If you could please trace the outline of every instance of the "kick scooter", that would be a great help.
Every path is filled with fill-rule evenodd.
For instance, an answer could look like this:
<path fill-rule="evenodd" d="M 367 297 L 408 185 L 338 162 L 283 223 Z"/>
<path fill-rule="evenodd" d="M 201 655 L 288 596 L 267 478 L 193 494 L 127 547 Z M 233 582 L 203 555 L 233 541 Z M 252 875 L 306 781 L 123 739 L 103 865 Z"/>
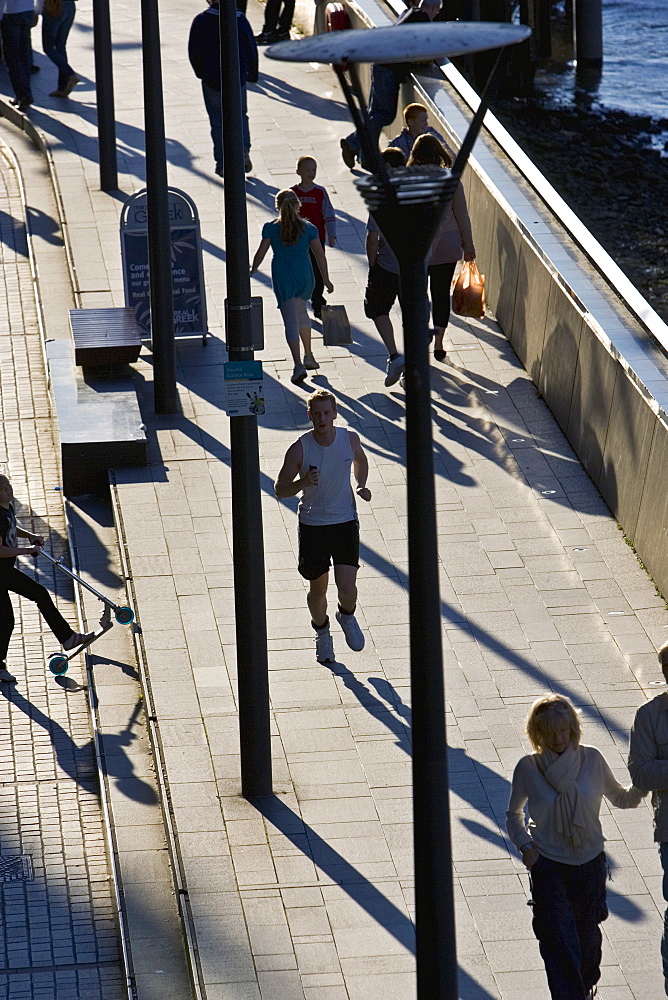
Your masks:
<path fill-rule="evenodd" d="M 67 652 L 54 654 L 49 657 L 48 664 L 50 671 L 56 675 L 61 675 L 67 672 L 69 663 L 72 658 L 80 653 L 113 627 L 111 616 L 113 610 L 116 621 L 120 624 L 129 625 L 134 621 L 134 612 L 130 607 L 117 605 L 83 580 L 63 563 L 63 557 L 56 559 L 46 552 L 42 550 L 41 554 L 51 563 L 98 598 L 104 605 L 104 609 L 100 619 L 99 628 L 92 633 L 86 642 Z"/>

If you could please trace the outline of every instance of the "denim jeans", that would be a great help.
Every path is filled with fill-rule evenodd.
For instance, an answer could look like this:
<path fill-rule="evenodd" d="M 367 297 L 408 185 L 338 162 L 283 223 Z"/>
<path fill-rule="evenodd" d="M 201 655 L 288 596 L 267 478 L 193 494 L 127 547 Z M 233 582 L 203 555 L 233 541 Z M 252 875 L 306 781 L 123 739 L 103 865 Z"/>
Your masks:
<path fill-rule="evenodd" d="M 533 927 L 544 963 L 552 1000 L 585 1000 L 589 990 L 597 983 L 600 977 L 602 938 L 599 923 L 607 917 L 606 888 L 607 865 L 605 853 L 601 852 L 596 858 L 584 865 L 570 865 L 558 863 L 541 856 L 530 871 L 533 913 Z"/>
<path fill-rule="evenodd" d="M 42 27 L 42 41 L 44 54 L 58 67 L 58 90 L 63 90 L 74 71 L 67 61 L 66 45 L 68 36 L 75 17 L 75 0 L 63 0 L 62 12 L 56 17 L 52 17 L 46 13 L 43 14 Z"/>
<path fill-rule="evenodd" d="M 381 64 L 374 64 L 372 68 L 369 104 L 369 116 L 371 140 L 377 144 L 383 128 L 391 124 L 396 117 L 400 88 L 400 83 L 398 75 L 393 69 Z M 361 149 L 361 143 L 358 134 L 354 132 L 347 137 L 347 141 L 358 156 Z"/>
<path fill-rule="evenodd" d="M 668 906 L 664 914 L 664 926 L 661 944 L 661 954 L 666 995 L 668 995 Z M 658 844 L 663 873 L 663 882 L 662 886 L 664 899 L 668 904 L 668 842 L 662 842 Z"/>
<path fill-rule="evenodd" d="M 30 32 L 34 19 L 34 11 L 30 10 L 17 13 L 5 13 L 0 22 L 0 27 L 4 56 L 13 90 L 17 101 L 21 103 L 27 100 L 32 101 L 32 95 L 30 82 L 31 74 L 32 53 Z"/>
<path fill-rule="evenodd" d="M 221 91 L 214 88 L 202 81 L 202 87 L 204 102 L 209 118 L 211 129 L 211 135 L 216 166 L 222 168 L 223 164 L 223 150 L 222 131 L 223 125 L 222 116 Z M 241 88 L 242 120 L 243 143 L 245 153 L 249 152 L 251 144 L 247 106 L 247 92 L 245 83 Z"/>

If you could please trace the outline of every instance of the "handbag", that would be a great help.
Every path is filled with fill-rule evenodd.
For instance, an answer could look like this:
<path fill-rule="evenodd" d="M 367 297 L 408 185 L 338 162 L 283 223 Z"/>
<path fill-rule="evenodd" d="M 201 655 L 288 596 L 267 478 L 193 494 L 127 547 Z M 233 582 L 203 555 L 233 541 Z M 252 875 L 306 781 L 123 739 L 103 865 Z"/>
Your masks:
<path fill-rule="evenodd" d="M 349 322 L 345 306 L 341 305 L 334 306 L 328 305 L 322 305 L 321 316 L 323 331 L 323 340 L 324 346 L 330 347 L 351 345 L 353 341 Z"/>
<path fill-rule="evenodd" d="M 452 307 L 454 312 L 459 315 L 479 319 L 485 316 L 485 277 L 479 271 L 475 261 L 464 261 L 453 292 L 452 301 Z"/>
<path fill-rule="evenodd" d="M 61 15 L 63 8 L 63 0 L 44 0 L 43 8 L 43 12 L 51 17 L 55 18 Z"/>

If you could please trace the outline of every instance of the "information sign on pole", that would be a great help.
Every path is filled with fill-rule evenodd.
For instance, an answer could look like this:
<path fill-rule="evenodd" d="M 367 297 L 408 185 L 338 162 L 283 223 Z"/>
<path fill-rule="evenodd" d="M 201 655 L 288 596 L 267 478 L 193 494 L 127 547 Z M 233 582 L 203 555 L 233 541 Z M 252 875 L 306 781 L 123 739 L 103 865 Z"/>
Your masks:
<path fill-rule="evenodd" d="M 263 374 L 261 361 L 254 361 L 227 362 L 223 364 L 224 374 L 224 382 L 226 389 L 227 410 L 228 416 L 244 416 L 265 414 L 265 403 L 263 393 Z"/>
<path fill-rule="evenodd" d="M 202 336 L 205 343 L 208 335 L 200 227 L 197 209 L 191 198 L 177 188 L 168 189 L 175 337 Z M 151 333 L 147 223 L 147 197 L 145 188 L 132 195 L 123 206 L 120 222 L 120 231 L 125 300 L 126 306 L 133 308 L 138 323 L 149 339 Z"/>

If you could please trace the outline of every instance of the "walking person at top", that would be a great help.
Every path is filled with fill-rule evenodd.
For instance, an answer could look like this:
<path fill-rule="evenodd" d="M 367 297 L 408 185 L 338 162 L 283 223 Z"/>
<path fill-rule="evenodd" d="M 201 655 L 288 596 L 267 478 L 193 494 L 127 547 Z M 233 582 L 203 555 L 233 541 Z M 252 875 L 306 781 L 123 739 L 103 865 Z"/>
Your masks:
<path fill-rule="evenodd" d="M 31 29 L 37 24 L 38 16 L 42 11 L 42 0 L 0 0 L 0 33 L 2 41 L 2 51 L 15 97 L 12 102 L 20 112 L 26 111 L 33 103 L 31 84 L 32 60 Z"/>
<path fill-rule="evenodd" d="M 413 68 L 413 63 L 373 64 L 371 76 L 371 88 L 369 100 L 369 119 L 372 143 L 377 144 L 383 128 L 391 124 L 396 118 L 400 87 Z M 414 23 L 427 23 L 433 21 L 441 10 L 442 0 L 422 0 L 418 7 L 408 7 L 394 23 L 394 27 Z M 352 170 L 361 155 L 361 141 L 356 131 L 340 140 L 342 155 L 345 164 Z"/>
<path fill-rule="evenodd" d="M 76 634 L 56 608 L 47 590 L 15 567 L 17 557 L 23 555 L 38 556 L 44 542 L 43 538 L 17 525 L 12 501 L 14 496 L 9 479 L 4 475 L 0 475 L 0 682 L 13 683 L 16 679 L 7 668 L 6 658 L 15 623 L 14 613 L 9 593 L 13 592 L 36 603 L 47 624 L 63 647 L 69 651 L 82 644 L 90 638 L 90 634 Z M 25 538 L 29 543 L 28 547 L 18 546 L 18 538 Z"/>
<path fill-rule="evenodd" d="M 602 955 L 601 922 L 607 919 L 606 886 L 607 866 L 600 815 L 603 796 L 619 809 L 636 808 L 646 793 L 633 785 L 624 788 L 616 779 L 599 749 L 581 744 L 581 720 L 570 700 L 559 694 L 548 694 L 534 702 L 527 717 L 526 732 L 535 752 L 522 757 L 515 768 L 506 818 L 507 831 L 530 874 L 534 934 L 538 940 L 552 1000 L 590 1000 L 596 995 Z"/>
<path fill-rule="evenodd" d="M 631 731 L 628 766 L 631 777 L 635 785 L 645 791 L 651 791 L 654 823 L 654 840 L 657 844 L 663 872 L 662 889 L 664 899 L 668 904 L 668 693 L 664 691 L 637 709 Z M 665 992 L 668 996 L 668 907 L 664 913 L 664 921 L 661 950 Z M 668 684 L 668 642 L 662 645 L 657 654 L 664 678 Z"/>
<path fill-rule="evenodd" d="M 356 511 L 355 495 L 366 502 L 371 501 L 371 492 L 367 487 L 368 461 L 357 433 L 334 425 L 337 415 L 336 399 L 331 392 L 321 388 L 308 397 L 307 410 L 313 428 L 296 440 L 288 450 L 274 487 L 276 498 L 285 499 L 302 494 L 298 510 L 299 549 L 298 570 L 309 583 L 307 602 L 315 635 L 316 660 L 322 663 L 334 662 L 334 649 L 327 609 L 327 592 L 330 565 L 333 564 L 338 596 L 337 620 L 351 649 L 359 651 L 365 646 L 364 636 L 355 617 L 357 598 L 356 578 L 359 566 L 359 524 Z M 355 492 L 351 484 L 351 472 L 355 483 Z"/>
<path fill-rule="evenodd" d="M 195 16 L 191 25 L 188 44 L 189 59 L 196 76 L 201 80 L 204 103 L 209 118 L 215 165 L 215 174 L 224 177 L 222 128 L 221 56 L 219 27 L 220 11 L 220 0 L 207 0 L 208 8 Z M 247 83 L 255 83 L 258 79 L 258 52 L 250 24 L 242 10 L 236 9 L 236 21 L 238 41 L 242 114 L 242 132 L 244 151 L 244 168 L 247 173 L 253 169 L 250 157 L 251 139 L 247 107 Z"/>

